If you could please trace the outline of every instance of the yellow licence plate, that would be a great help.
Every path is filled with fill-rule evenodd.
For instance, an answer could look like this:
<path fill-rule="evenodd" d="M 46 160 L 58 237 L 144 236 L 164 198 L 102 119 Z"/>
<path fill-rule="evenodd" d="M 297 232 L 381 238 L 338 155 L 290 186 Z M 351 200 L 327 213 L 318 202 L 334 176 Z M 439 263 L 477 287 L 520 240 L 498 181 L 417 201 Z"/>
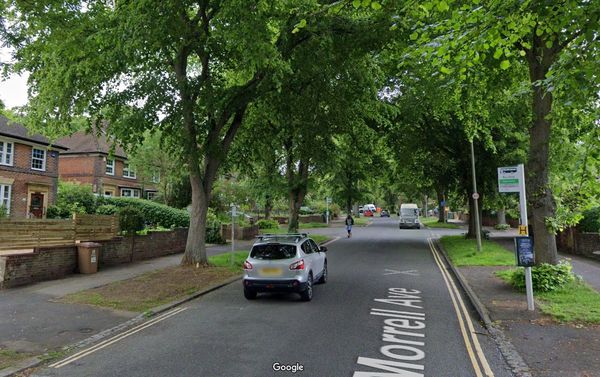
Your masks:
<path fill-rule="evenodd" d="M 281 276 L 282 274 L 282 269 L 280 268 L 274 268 L 264 267 L 266 268 L 262 268 L 259 270 L 259 274 L 262 276 Z"/>

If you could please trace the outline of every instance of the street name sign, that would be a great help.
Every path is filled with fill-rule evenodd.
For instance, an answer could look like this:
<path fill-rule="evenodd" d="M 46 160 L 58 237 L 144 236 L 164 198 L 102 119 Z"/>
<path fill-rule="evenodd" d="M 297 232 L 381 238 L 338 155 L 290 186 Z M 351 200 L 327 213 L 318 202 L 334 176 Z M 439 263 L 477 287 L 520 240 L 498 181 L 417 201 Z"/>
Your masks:
<path fill-rule="evenodd" d="M 522 167 L 520 164 L 519 166 L 509 167 L 502 167 L 498 168 L 498 178 L 499 192 L 503 193 L 512 192 L 520 192 L 524 182 L 521 182 L 522 173 L 521 171 Z"/>

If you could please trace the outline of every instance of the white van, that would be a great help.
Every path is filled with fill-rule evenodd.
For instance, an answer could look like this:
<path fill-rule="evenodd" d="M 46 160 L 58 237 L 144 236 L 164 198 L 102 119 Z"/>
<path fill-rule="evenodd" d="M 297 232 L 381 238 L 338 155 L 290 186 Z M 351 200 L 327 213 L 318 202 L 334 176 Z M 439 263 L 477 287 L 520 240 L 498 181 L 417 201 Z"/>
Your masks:
<path fill-rule="evenodd" d="M 413 228 L 420 229 L 419 210 L 417 205 L 413 203 L 408 203 L 406 204 L 401 204 L 400 210 L 399 214 L 400 218 L 399 228 Z"/>
<path fill-rule="evenodd" d="M 363 210 L 367 210 L 367 209 L 371 211 L 374 215 L 376 212 L 376 206 L 373 204 L 367 204 L 363 206 Z"/>

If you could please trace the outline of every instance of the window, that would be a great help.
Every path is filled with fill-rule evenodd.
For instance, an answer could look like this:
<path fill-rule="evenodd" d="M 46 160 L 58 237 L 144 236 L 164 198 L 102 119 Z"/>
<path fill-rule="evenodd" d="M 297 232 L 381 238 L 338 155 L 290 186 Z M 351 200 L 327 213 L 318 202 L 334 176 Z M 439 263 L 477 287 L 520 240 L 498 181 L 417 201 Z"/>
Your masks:
<path fill-rule="evenodd" d="M 123 172 L 123 177 L 125 177 L 135 179 L 136 177 L 136 172 L 132 169 L 128 163 L 124 163 Z"/>
<path fill-rule="evenodd" d="M 111 197 L 113 196 L 113 192 L 111 191 L 104 191 L 104 196 L 107 197 Z"/>
<path fill-rule="evenodd" d="M 156 196 L 156 192 L 150 191 L 148 191 L 146 195 L 148 200 L 153 200 Z"/>
<path fill-rule="evenodd" d="M 106 162 L 106 174 L 109 175 L 114 175 L 114 171 L 115 161 L 114 159 L 107 159 Z"/>
<path fill-rule="evenodd" d="M 46 169 L 46 150 L 42 149 L 34 148 L 32 148 L 32 152 L 31 169 L 36 170 L 45 171 Z"/>
<path fill-rule="evenodd" d="M 154 171 L 152 174 L 151 182 L 156 184 L 160 182 L 160 172 L 158 171 Z"/>
<path fill-rule="evenodd" d="M 315 240 L 311 240 L 307 241 L 309 242 L 312 247 L 312 248 L 314 252 L 318 252 L 320 251 L 320 247 L 313 241 Z"/>
<path fill-rule="evenodd" d="M 6 207 L 7 213 L 10 213 L 10 209 L 11 199 L 10 201 L 11 195 L 11 186 L 9 185 L 1 185 L 0 183 L 0 206 Z"/>
<path fill-rule="evenodd" d="M 296 246 L 292 245 L 280 244 L 266 244 L 262 245 L 257 245 L 253 247 L 250 256 L 252 258 L 265 260 L 288 259 L 292 258 L 296 256 Z"/>
<path fill-rule="evenodd" d="M 307 241 L 303 243 L 301 247 L 304 253 L 307 254 L 311 254 L 315 251 L 312 248 L 312 247 L 308 241 Z"/>
<path fill-rule="evenodd" d="M 0 140 L 0 165 L 5 165 L 12 166 L 13 164 L 13 156 L 14 144 L 9 142 L 3 141 Z"/>
<path fill-rule="evenodd" d="M 140 198 L 140 190 L 136 189 L 127 189 L 123 188 L 122 190 L 121 188 L 121 196 L 123 197 L 127 197 Z"/>

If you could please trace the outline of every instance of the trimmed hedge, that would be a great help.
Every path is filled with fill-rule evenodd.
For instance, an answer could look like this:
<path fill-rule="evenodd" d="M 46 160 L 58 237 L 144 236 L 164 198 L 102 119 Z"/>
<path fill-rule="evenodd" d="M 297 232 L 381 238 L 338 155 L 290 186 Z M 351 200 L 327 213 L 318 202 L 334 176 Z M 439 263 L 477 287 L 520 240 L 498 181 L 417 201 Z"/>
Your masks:
<path fill-rule="evenodd" d="M 144 199 L 115 197 L 98 197 L 98 204 L 101 206 L 112 205 L 119 208 L 127 207 L 129 206 L 137 208 L 143 213 L 146 223 L 167 228 L 180 227 L 189 227 L 190 217 L 189 213 L 185 210 L 176 209 L 168 206 Z"/>
<path fill-rule="evenodd" d="M 585 232 L 596 233 L 600 232 L 600 207 L 596 207 L 591 209 L 590 209 L 583 212 L 583 219 L 579 222 L 578 227 L 580 231 Z"/>
<path fill-rule="evenodd" d="M 274 220 L 272 220 L 262 219 L 257 222 L 258 229 L 277 229 L 279 228 L 279 224 L 278 221 Z"/>

